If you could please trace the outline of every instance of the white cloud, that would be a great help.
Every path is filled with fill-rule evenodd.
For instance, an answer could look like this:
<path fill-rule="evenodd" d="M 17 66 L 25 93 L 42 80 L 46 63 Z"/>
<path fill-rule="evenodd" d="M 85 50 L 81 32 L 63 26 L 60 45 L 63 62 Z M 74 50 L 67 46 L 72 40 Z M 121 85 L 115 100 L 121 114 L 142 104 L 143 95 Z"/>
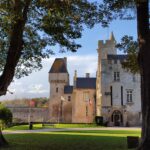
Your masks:
<path fill-rule="evenodd" d="M 28 92 L 31 93 L 36 94 L 43 93 L 47 93 L 49 91 L 43 88 L 45 87 L 41 84 L 36 84 L 34 85 L 29 85 L 29 89 Z"/>
<path fill-rule="evenodd" d="M 26 77 L 22 78 L 18 80 L 15 79 L 9 87 L 8 89 L 15 94 L 6 93 L 8 94 L 5 96 L 0 97 L 1 100 L 10 99 L 22 98 L 39 97 L 48 97 L 49 95 L 49 90 L 48 73 L 52 64 L 56 57 L 52 56 L 54 57 L 52 57 L 48 59 L 44 59 L 42 63 L 43 65 L 43 69 L 39 71 L 34 72 L 30 75 Z M 77 56 L 78 55 L 73 56 L 69 56 L 67 57 L 68 67 L 68 72 L 69 70 L 71 85 L 73 81 L 74 70 L 77 70 L 78 77 L 82 77 L 85 76 L 85 73 L 90 73 L 92 77 L 93 75 L 95 78 L 96 73 L 97 63 L 97 56 L 95 55 L 83 55 Z"/>

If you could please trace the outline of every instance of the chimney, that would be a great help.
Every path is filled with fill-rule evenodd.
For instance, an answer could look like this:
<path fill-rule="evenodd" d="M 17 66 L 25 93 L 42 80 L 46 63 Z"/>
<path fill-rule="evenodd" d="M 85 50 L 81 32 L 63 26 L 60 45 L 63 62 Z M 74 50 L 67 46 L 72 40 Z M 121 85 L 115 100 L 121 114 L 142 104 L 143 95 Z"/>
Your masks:
<path fill-rule="evenodd" d="M 76 83 L 77 75 L 77 70 L 75 70 L 74 75 L 74 87 L 76 87 Z"/>
<path fill-rule="evenodd" d="M 64 61 L 67 69 L 67 57 L 64 57 Z"/>
<path fill-rule="evenodd" d="M 90 73 L 86 73 L 86 78 L 90 78 Z"/>

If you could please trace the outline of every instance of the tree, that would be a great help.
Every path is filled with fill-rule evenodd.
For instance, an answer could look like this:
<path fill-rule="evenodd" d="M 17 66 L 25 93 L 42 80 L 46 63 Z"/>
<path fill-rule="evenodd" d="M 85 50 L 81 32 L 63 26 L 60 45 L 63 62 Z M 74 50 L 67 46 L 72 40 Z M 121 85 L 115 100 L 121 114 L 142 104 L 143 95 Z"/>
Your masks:
<path fill-rule="evenodd" d="M 1 103 L 0 106 L 0 130 L 7 126 L 11 123 L 12 123 L 12 114 L 10 110 L 2 105 Z M 0 136 L 0 140 L 1 138 L 0 143 L 1 147 L 3 145 L 7 145 L 8 144 L 6 140 L 5 139 L 1 133 Z"/>
<path fill-rule="evenodd" d="M 122 67 L 128 71 L 132 72 L 133 74 L 140 73 L 140 69 L 138 63 L 138 54 L 139 50 L 138 43 L 137 41 L 134 41 L 132 36 L 126 36 L 128 35 L 124 36 L 121 40 L 121 43 L 119 43 L 116 45 L 116 49 L 117 48 L 122 51 L 126 54 L 127 54 L 127 58 L 126 61 L 122 62 Z"/>
<path fill-rule="evenodd" d="M 150 38 L 149 19 L 149 0 L 128 0 L 124 1 L 120 0 L 103 0 L 103 4 L 101 7 L 106 11 L 110 21 L 117 18 L 118 17 L 121 19 L 133 19 L 132 13 L 131 10 L 135 10 L 136 17 L 137 21 L 138 44 L 139 49 L 138 56 L 138 61 L 140 70 L 141 78 L 141 89 L 142 117 L 142 136 L 141 143 L 139 147 L 139 150 L 148 150 L 150 146 L 150 67 L 149 69 L 150 63 L 150 49 L 149 51 L 150 45 Z"/>
<path fill-rule="evenodd" d="M 89 2 L 86 0 L 4 0 L 0 2 L 0 63 L 0 96 L 4 95 L 8 92 L 8 87 L 13 80 L 14 75 L 18 78 L 28 75 L 33 71 L 31 70 L 41 69 L 41 59 L 49 57 L 49 55 L 54 53 L 51 46 L 59 45 L 61 53 L 67 50 L 74 52 L 82 45 L 77 44 L 74 40 L 81 37 L 81 33 L 83 29 L 83 24 L 90 28 L 96 23 L 101 22 L 104 26 L 107 25 L 107 21 L 102 17 L 104 17 L 102 13 L 99 13 L 97 3 Z M 3 138 L 0 138 L 0 146 L 4 144 Z"/>
<path fill-rule="evenodd" d="M 10 110 L 1 104 L 0 105 L 0 117 L 1 127 L 2 129 L 8 126 L 12 123 L 12 114 Z"/>

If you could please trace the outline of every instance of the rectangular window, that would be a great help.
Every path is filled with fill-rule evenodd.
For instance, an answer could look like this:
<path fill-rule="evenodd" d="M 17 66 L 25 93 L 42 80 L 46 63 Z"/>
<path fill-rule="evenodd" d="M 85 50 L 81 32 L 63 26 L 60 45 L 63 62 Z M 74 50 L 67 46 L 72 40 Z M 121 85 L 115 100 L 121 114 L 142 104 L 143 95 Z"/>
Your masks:
<path fill-rule="evenodd" d="M 88 116 L 88 106 L 86 106 L 86 116 Z"/>
<path fill-rule="evenodd" d="M 71 101 L 71 96 L 68 96 L 68 101 Z"/>
<path fill-rule="evenodd" d="M 123 86 L 121 86 L 121 104 L 123 107 Z"/>
<path fill-rule="evenodd" d="M 56 89 L 56 93 L 58 93 L 58 86 Z"/>
<path fill-rule="evenodd" d="M 110 100 L 111 98 L 111 106 L 113 106 L 113 88 L 114 87 L 110 86 L 110 91 L 111 95 Z"/>
<path fill-rule="evenodd" d="M 108 64 L 112 64 L 112 60 L 108 60 Z"/>
<path fill-rule="evenodd" d="M 136 78 L 134 74 L 133 77 L 133 82 L 136 82 Z"/>
<path fill-rule="evenodd" d="M 117 64 L 117 60 L 114 60 L 114 64 Z"/>
<path fill-rule="evenodd" d="M 133 90 L 127 90 L 127 103 L 129 103 L 133 102 Z"/>
<path fill-rule="evenodd" d="M 114 81 L 120 81 L 120 72 L 114 72 Z"/>
<path fill-rule="evenodd" d="M 85 92 L 83 93 L 84 101 L 87 101 L 88 103 L 89 99 L 89 92 Z"/>

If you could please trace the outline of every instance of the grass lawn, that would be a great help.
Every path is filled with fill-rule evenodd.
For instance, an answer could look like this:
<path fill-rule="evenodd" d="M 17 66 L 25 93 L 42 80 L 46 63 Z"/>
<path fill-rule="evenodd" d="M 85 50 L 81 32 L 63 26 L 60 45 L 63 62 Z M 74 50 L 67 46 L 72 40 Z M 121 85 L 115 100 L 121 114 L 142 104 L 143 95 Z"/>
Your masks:
<path fill-rule="evenodd" d="M 96 127 L 100 127 L 100 128 L 104 126 L 98 126 L 95 124 L 54 124 L 54 127 L 57 128 L 88 128 L 93 127 L 91 128 Z M 45 127 L 49 128 L 50 126 L 49 125 L 45 125 Z"/>
<path fill-rule="evenodd" d="M 10 146 L 6 148 L 1 148 L 1 150 L 127 150 L 126 136 L 140 136 L 140 130 L 135 130 L 131 131 L 127 130 L 126 131 L 118 130 L 117 131 L 111 130 L 92 131 L 88 130 L 90 131 L 69 131 L 53 132 L 25 134 L 11 134 L 5 135 L 6 139 L 10 142 Z"/>
<path fill-rule="evenodd" d="M 8 128 L 6 128 L 5 131 L 9 131 L 22 130 L 28 130 L 29 129 L 29 125 L 17 125 L 19 126 L 15 126 Z M 34 124 L 33 127 L 33 129 L 36 129 L 34 130 L 39 129 L 43 129 L 42 124 Z"/>
<path fill-rule="evenodd" d="M 43 128 L 42 124 L 33 124 L 33 130 L 47 128 L 82 128 L 97 127 L 101 127 L 103 126 L 98 126 L 95 124 L 54 124 L 53 126 L 45 124 Z M 15 126 L 8 128 L 6 128 L 5 131 L 9 131 L 22 130 L 28 130 L 29 129 L 29 125 L 17 125 L 19 126 Z"/>

